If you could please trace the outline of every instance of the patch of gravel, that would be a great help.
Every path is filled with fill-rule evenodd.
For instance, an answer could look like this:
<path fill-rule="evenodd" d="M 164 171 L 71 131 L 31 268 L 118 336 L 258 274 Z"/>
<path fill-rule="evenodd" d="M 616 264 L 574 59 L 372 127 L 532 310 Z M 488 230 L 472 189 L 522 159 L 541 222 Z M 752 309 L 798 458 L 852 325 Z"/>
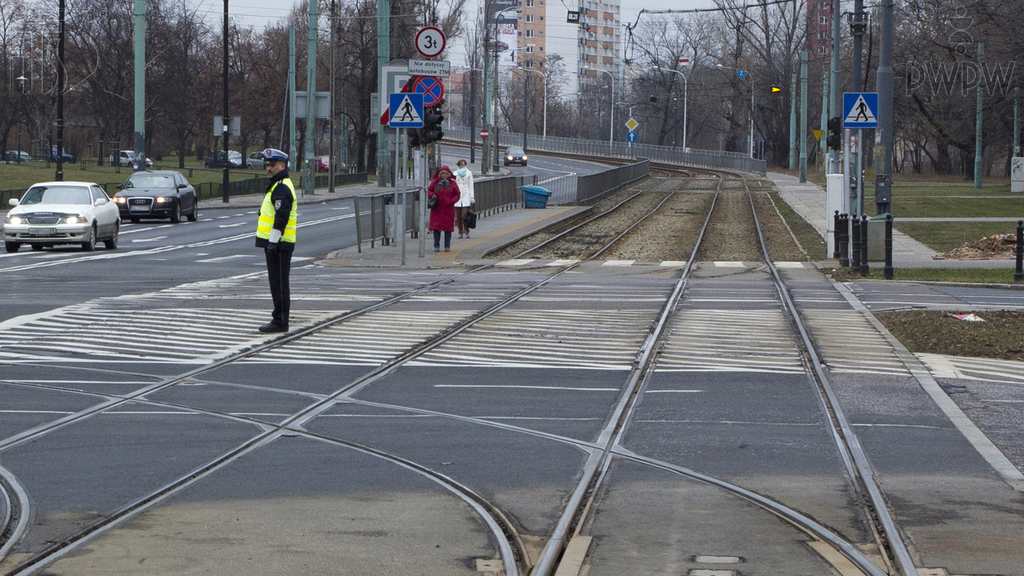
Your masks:
<path fill-rule="evenodd" d="M 584 227 L 567 237 L 528 255 L 540 259 L 583 259 L 634 223 L 668 196 L 673 195 L 659 210 L 616 243 L 602 258 L 654 262 L 667 260 L 684 261 L 689 259 L 719 183 L 717 178 L 693 178 L 676 176 L 671 178 L 651 177 L 596 202 L 589 213 L 526 238 L 490 256 L 499 259 L 513 258 L 596 214 L 605 213 L 627 198 L 642 190 L 642 195 L 617 211 Z M 741 180 L 727 179 L 722 184 L 722 190 L 699 255 L 700 260 L 763 261 L 747 194 Z M 799 247 L 765 191 L 771 182 L 751 179 L 750 184 L 766 244 L 774 260 L 805 261 L 807 256 Z"/>

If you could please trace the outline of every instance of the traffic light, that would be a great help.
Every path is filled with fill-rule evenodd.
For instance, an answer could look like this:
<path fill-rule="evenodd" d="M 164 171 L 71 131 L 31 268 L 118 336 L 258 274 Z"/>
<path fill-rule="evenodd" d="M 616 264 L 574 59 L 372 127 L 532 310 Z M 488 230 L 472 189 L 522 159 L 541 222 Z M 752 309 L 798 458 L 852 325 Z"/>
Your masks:
<path fill-rule="evenodd" d="M 420 129 L 408 129 L 408 143 L 410 148 L 417 148 L 421 146 L 421 138 Z"/>
<path fill-rule="evenodd" d="M 773 85 L 770 89 L 771 93 L 780 93 L 782 90 L 781 86 Z"/>
<path fill-rule="evenodd" d="M 424 125 L 420 132 L 420 140 L 422 144 L 426 144 L 443 139 L 444 135 L 441 124 L 444 118 L 441 108 L 443 100 L 437 103 L 433 106 L 424 108 Z"/>
<path fill-rule="evenodd" d="M 834 117 L 829 119 L 827 123 L 828 133 L 826 143 L 828 148 L 832 150 L 841 151 L 843 146 L 842 131 L 841 119 L 838 117 Z"/>

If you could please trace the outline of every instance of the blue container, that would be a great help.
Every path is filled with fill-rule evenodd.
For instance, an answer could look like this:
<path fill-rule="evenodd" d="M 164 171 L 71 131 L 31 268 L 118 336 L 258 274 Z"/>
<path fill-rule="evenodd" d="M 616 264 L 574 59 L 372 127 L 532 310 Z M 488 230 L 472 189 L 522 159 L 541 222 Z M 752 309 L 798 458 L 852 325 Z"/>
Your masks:
<path fill-rule="evenodd" d="M 545 208 L 548 200 L 552 193 L 548 190 L 538 186 L 528 185 L 522 187 L 524 200 L 524 208 Z"/>

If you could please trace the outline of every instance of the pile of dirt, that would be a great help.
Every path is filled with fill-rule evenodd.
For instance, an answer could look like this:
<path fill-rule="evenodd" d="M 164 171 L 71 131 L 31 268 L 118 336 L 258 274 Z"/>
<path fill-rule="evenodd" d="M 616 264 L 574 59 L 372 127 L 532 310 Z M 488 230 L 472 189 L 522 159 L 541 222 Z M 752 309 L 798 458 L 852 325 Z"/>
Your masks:
<path fill-rule="evenodd" d="M 934 255 L 933 259 L 992 259 L 1015 258 L 1016 252 L 1016 233 L 1009 234 L 995 234 L 976 241 L 966 242 L 954 250 Z"/>
<path fill-rule="evenodd" d="M 979 311 L 975 313 L 983 322 L 964 321 L 948 313 L 935 311 L 874 312 L 875 317 L 902 343 L 912 352 L 1001 359 L 1006 360 L 1024 361 L 1024 311 L 1017 310 Z"/>

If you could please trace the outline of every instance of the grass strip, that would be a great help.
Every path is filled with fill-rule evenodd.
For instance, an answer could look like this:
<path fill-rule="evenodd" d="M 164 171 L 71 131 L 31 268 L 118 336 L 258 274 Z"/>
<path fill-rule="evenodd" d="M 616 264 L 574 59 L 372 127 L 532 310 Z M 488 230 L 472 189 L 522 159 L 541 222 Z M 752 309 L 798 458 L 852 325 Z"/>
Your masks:
<path fill-rule="evenodd" d="M 827 247 L 823 239 L 811 225 L 793 210 L 791 206 L 782 199 L 774 185 L 769 193 L 777 209 L 811 260 L 817 261 L 827 258 Z"/>
<path fill-rule="evenodd" d="M 908 222 L 895 219 L 893 227 L 938 252 L 945 252 L 958 247 L 965 243 L 975 241 L 996 234 L 1016 233 L 1016 224 L 1007 222 Z"/>
<path fill-rule="evenodd" d="M 998 269 L 978 268 L 910 268 L 906 269 L 894 268 L 894 281 L 913 281 L 963 283 L 993 284 L 1004 285 L 1013 284 L 1014 266 L 1012 261 L 1007 261 L 1007 267 Z M 832 278 L 841 282 L 863 280 L 884 280 L 884 267 L 879 263 L 872 263 L 869 274 L 865 276 L 848 268 L 833 268 L 827 271 Z"/>
<path fill-rule="evenodd" d="M 945 312 L 929 311 L 910 311 L 874 313 L 875 317 L 903 344 L 912 352 L 1020 361 L 1024 361 L 1024 311 L 1003 311 L 976 312 L 985 322 L 969 322 L 950 317 Z"/>

